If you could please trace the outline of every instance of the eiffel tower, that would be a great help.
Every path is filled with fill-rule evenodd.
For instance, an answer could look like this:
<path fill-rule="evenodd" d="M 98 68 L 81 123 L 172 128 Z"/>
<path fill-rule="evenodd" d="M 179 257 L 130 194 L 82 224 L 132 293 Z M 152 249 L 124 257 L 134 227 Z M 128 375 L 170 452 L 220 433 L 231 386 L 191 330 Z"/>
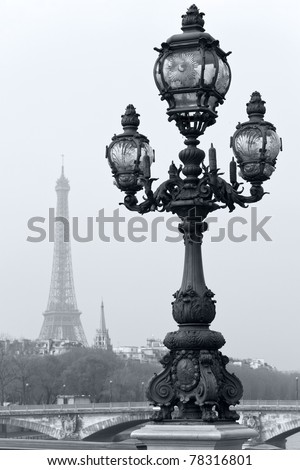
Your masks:
<path fill-rule="evenodd" d="M 69 341 L 79 343 L 83 346 L 87 347 L 88 345 L 80 319 L 81 312 L 78 310 L 75 293 L 72 268 L 71 249 L 69 235 L 69 222 L 68 195 L 70 188 L 69 182 L 64 173 L 64 164 L 62 164 L 62 170 L 60 178 L 57 181 L 55 189 L 57 194 L 57 204 L 55 224 L 54 253 L 50 290 L 47 308 L 43 314 L 44 320 L 39 337 L 39 341 L 47 340 L 60 341 Z"/>

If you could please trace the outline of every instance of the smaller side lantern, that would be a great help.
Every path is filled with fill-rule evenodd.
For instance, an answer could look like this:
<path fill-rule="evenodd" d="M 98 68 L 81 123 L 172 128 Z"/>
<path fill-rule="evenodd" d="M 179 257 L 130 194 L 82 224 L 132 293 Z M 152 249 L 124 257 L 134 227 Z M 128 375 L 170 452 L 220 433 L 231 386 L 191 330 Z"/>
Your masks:
<path fill-rule="evenodd" d="M 247 103 L 247 113 L 249 117 L 249 121 L 237 125 L 236 131 L 231 139 L 231 145 L 239 167 L 241 177 L 248 182 L 260 184 L 269 178 L 275 169 L 276 160 L 279 153 L 282 148 L 282 143 L 281 139 L 277 134 L 274 125 L 264 120 L 264 116 L 266 111 L 265 102 L 261 98 L 260 92 L 255 91 L 251 96 L 249 103 Z"/>
<path fill-rule="evenodd" d="M 106 147 L 106 155 L 118 188 L 128 194 L 134 194 L 143 188 L 142 178 L 150 178 L 150 167 L 154 160 L 154 150 L 150 147 L 148 138 L 138 132 L 139 120 L 139 115 L 136 111 L 134 106 L 131 104 L 126 107 L 125 113 L 122 117 L 121 122 L 124 131 L 122 134 L 116 135 L 112 138 L 112 143 Z"/>

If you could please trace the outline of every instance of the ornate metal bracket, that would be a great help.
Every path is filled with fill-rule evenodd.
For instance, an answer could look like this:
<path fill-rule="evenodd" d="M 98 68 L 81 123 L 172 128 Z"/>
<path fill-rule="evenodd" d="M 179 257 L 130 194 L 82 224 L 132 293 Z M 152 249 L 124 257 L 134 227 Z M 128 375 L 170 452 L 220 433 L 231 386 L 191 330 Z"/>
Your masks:
<path fill-rule="evenodd" d="M 202 178 L 194 177 L 192 183 L 180 177 L 182 166 L 180 166 L 178 170 L 173 161 L 169 168 L 169 179 L 165 181 L 153 192 L 152 185 L 156 178 L 140 178 L 139 181 L 144 187 L 145 193 L 144 201 L 139 204 L 135 193 L 127 192 L 123 204 L 131 211 L 136 211 L 142 214 L 152 211 L 170 211 L 174 213 L 181 212 L 179 207 L 185 205 L 192 205 L 204 208 L 203 215 L 207 216 L 207 214 L 221 208 L 228 208 L 231 213 L 237 205 L 245 208 L 249 204 L 259 201 L 267 193 L 263 190 L 261 182 L 252 183 L 249 196 L 243 196 L 243 190 L 238 190 L 240 183 L 230 184 L 219 175 L 223 174 L 216 169 L 211 170 L 202 163 L 201 166 L 196 166 L 192 162 L 184 167 L 186 172 L 191 170 L 195 173 L 203 173 Z"/>

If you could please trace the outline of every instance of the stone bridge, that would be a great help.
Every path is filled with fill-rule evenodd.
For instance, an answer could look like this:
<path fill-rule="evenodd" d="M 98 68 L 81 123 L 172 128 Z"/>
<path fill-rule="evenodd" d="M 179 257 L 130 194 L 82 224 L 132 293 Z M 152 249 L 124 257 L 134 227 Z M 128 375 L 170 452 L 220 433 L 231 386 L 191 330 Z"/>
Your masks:
<path fill-rule="evenodd" d="M 0 408 L 0 424 L 20 428 L 37 432 L 49 437 L 60 440 L 64 439 L 71 440 L 88 440 L 92 435 L 94 439 L 103 440 L 109 440 L 115 435 L 123 431 L 148 421 L 153 413 L 152 409 L 149 405 L 140 407 L 140 406 L 123 404 L 123 407 L 107 407 L 91 406 L 82 408 L 81 405 L 74 407 L 67 405 L 60 406 L 56 405 L 37 408 L 33 406 L 14 407 L 7 409 Z"/>
<path fill-rule="evenodd" d="M 286 439 L 290 436 L 300 431 L 300 402 L 294 401 L 247 401 L 242 401 L 240 406 L 235 407 L 240 416 L 239 422 L 257 430 L 259 436 L 254 440 L 250 440 L 250 445 L 254 445 L 266 443 L 285 449 L 286 445 Z"/>
<path fill-rule="evenodd" d="M 104 441 L 111 440 L 116 434 L 143 423 L 149 420 L 153 412 L 151 407 L 145 403 L 120 403 L 114 404 L 64 405 L 41 405 L 0 407 L 0 424 L 15 426 L 37 432 L 58 440 L 93 440 Z M 271 444 L 278 447 L 285 448 L 286 438 L 291 435 L 300 431 L 300 402 L 292 401 L 243 401 L 236 408 L 240 416 L 240 422 L 257 430 L 259 435 L 255 441 L 249 442 L 251 446 L 263 443 Z"/>

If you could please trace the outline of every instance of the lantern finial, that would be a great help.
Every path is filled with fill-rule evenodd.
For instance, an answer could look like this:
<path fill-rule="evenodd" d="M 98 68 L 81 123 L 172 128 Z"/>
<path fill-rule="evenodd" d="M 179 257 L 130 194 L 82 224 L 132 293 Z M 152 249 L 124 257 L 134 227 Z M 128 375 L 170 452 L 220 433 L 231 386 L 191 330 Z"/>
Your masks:
<path fill-rule="evenodd" d="M 137 131 L 138 127 L 140 123 L 139 116 L 140 116 L 136 111 L 135 107 L 131 104 L 130 104 L 126 107 L 125 114 L 121 116 L 121 123 L 124 130 L 128 129 Z"/>
<path fill-rule="evenodd" d="M 261 94 L 256 91 L 252 93 L 249 103 L 248 102 L 246 106 L 248 116 L 250 120 L 257 117 L 263 119 L 265 112 L 266 112 L 265 103 L 266 102 L 261 99 Z"/>
<path fill-rule="evenodd" d="M 199 11 L 198 7 L 194 4 L 193 5 L 189 7 L 186 14 L 182 16 L 182 28 L 180 28 L 184 31 L 191 28 L 196 28 L 203 32 L 204 31 L 205 31 L 203 27 L 204 25 L 204 21 L 203 16 L 206 15 L 202 12 L 199 12 Z"/>

